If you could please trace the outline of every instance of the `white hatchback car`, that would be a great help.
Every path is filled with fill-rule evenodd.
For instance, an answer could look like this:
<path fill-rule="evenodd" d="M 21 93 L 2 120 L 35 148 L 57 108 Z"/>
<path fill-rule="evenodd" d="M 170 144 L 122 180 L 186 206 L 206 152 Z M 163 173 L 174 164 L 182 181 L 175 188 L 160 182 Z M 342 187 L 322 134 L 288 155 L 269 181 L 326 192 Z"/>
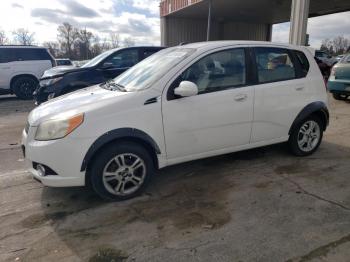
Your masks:
<path fill-rule="evenodd" d="M 59 187 L 91 185 L 102 198 L 117 200 L 133 197 L 142 191 L 156 169 L 183 162 L 287 141 L 294 155 L 303 156 L 313 153 L 320 144 L 329 119 L 327 95 L 323 78 L 311 53 L 302 47 L 262 42 L 232 41 L 220 41 L 189 44 L 165 49 L 153 55 L 111 81 L 59 97 L 41 105 L 31 112 L 22 139 L 24 153 L 30 164 L 30 170 L 34 177 L 45 185 Z"/>

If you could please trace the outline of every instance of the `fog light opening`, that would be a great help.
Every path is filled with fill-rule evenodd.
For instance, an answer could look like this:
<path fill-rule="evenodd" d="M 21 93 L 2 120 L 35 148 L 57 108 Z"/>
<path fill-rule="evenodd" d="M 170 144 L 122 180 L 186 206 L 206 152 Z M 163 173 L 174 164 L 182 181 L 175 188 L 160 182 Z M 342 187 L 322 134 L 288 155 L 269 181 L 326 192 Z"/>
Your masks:
<path fill-rule="evenodd" d="M 39 176 L 41 176 L 42 177 L 46 175 L 46 171 L 44 166 L 40 164 L 37 165 L 37 169 Z"/>

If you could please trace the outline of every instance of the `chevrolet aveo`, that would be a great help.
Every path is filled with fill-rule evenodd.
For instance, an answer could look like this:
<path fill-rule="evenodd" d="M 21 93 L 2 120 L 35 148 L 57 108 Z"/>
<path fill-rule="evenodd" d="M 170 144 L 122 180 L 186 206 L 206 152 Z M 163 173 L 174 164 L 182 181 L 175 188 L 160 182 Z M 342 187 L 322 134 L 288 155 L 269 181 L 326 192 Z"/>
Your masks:
<path fill-rule="evenodd" d="M 191 44 L 165 49 L 141 62 L 113 80 L 54 99 L 34 109 L 30 114 L 22 138 L 23 150 L 33 176 L 47 186 L 62 187 L 91 185 L 96 192 L 105 199 L 118 200 L 130 198 L 140 193 L 146 186 L 155 170 L 178 163 L 287 141 L 292 153 L 300 157 L 312 154 L 320 144 L 329 119 L 327 95 L 323 78 L 311 53 L 306 49 L 301 47 L 263 42 L 222 41 Z"/>

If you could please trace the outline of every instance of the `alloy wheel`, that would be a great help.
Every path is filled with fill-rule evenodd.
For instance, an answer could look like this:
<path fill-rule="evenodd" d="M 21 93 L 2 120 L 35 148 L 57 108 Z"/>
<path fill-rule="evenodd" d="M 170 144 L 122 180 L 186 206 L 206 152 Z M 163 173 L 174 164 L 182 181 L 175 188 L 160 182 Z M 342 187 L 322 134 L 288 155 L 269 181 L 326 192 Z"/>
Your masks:
<path fill-rule="evenodd" d="M 146 166 L 144 161 L 138 156 L 134 154 L 128 153 L 124 153 L 116 156 L 107 163 L 104 168 L 102 176 L 104 185 L 107 190 L 112 194 L 119 196 L 125 196 L 133 193 L 139 189 L 142 185 L 145 179 L 146 175 Z"/>
<path fill-rule="evenodd" d="M 316 148 L 320 140 L 321 133 L 319 124 L 315 121 L 313 120 L 309 120 L 302 125 L 298 133 L 297 142 L 298 140 L 298 145 L 300 149 L 301 150 L 305 152 L 309 152 Z"/>

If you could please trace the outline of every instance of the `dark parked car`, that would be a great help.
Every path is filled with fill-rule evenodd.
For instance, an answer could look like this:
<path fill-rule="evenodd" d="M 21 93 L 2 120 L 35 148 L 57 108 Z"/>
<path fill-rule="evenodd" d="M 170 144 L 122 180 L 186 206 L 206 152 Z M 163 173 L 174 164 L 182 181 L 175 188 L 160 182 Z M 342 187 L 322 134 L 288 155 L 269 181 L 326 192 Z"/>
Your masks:
<path fill-rule="evenodd" d="M 63 58 L 59 59 L 55 59 L 56 63 L 56 66 L 62 66 L 73 65 L 70 59 L 66 58 Z"/>
<path fill-rule="evenodd" d="M 105 52 L 94 58 L 79 68 L 72 66 L 59 66 L 46 71 L 45 72 L 40 80 L 39 86 L 33 94 L 35 99 L 36 104 L 39 104 L 53 98 L 82 88 L 101 83 L 116 77 L 128 69 L 142 60 L 164 48 L 165 47 L 133 47 L 117 49 L 113 49 Z"/>

